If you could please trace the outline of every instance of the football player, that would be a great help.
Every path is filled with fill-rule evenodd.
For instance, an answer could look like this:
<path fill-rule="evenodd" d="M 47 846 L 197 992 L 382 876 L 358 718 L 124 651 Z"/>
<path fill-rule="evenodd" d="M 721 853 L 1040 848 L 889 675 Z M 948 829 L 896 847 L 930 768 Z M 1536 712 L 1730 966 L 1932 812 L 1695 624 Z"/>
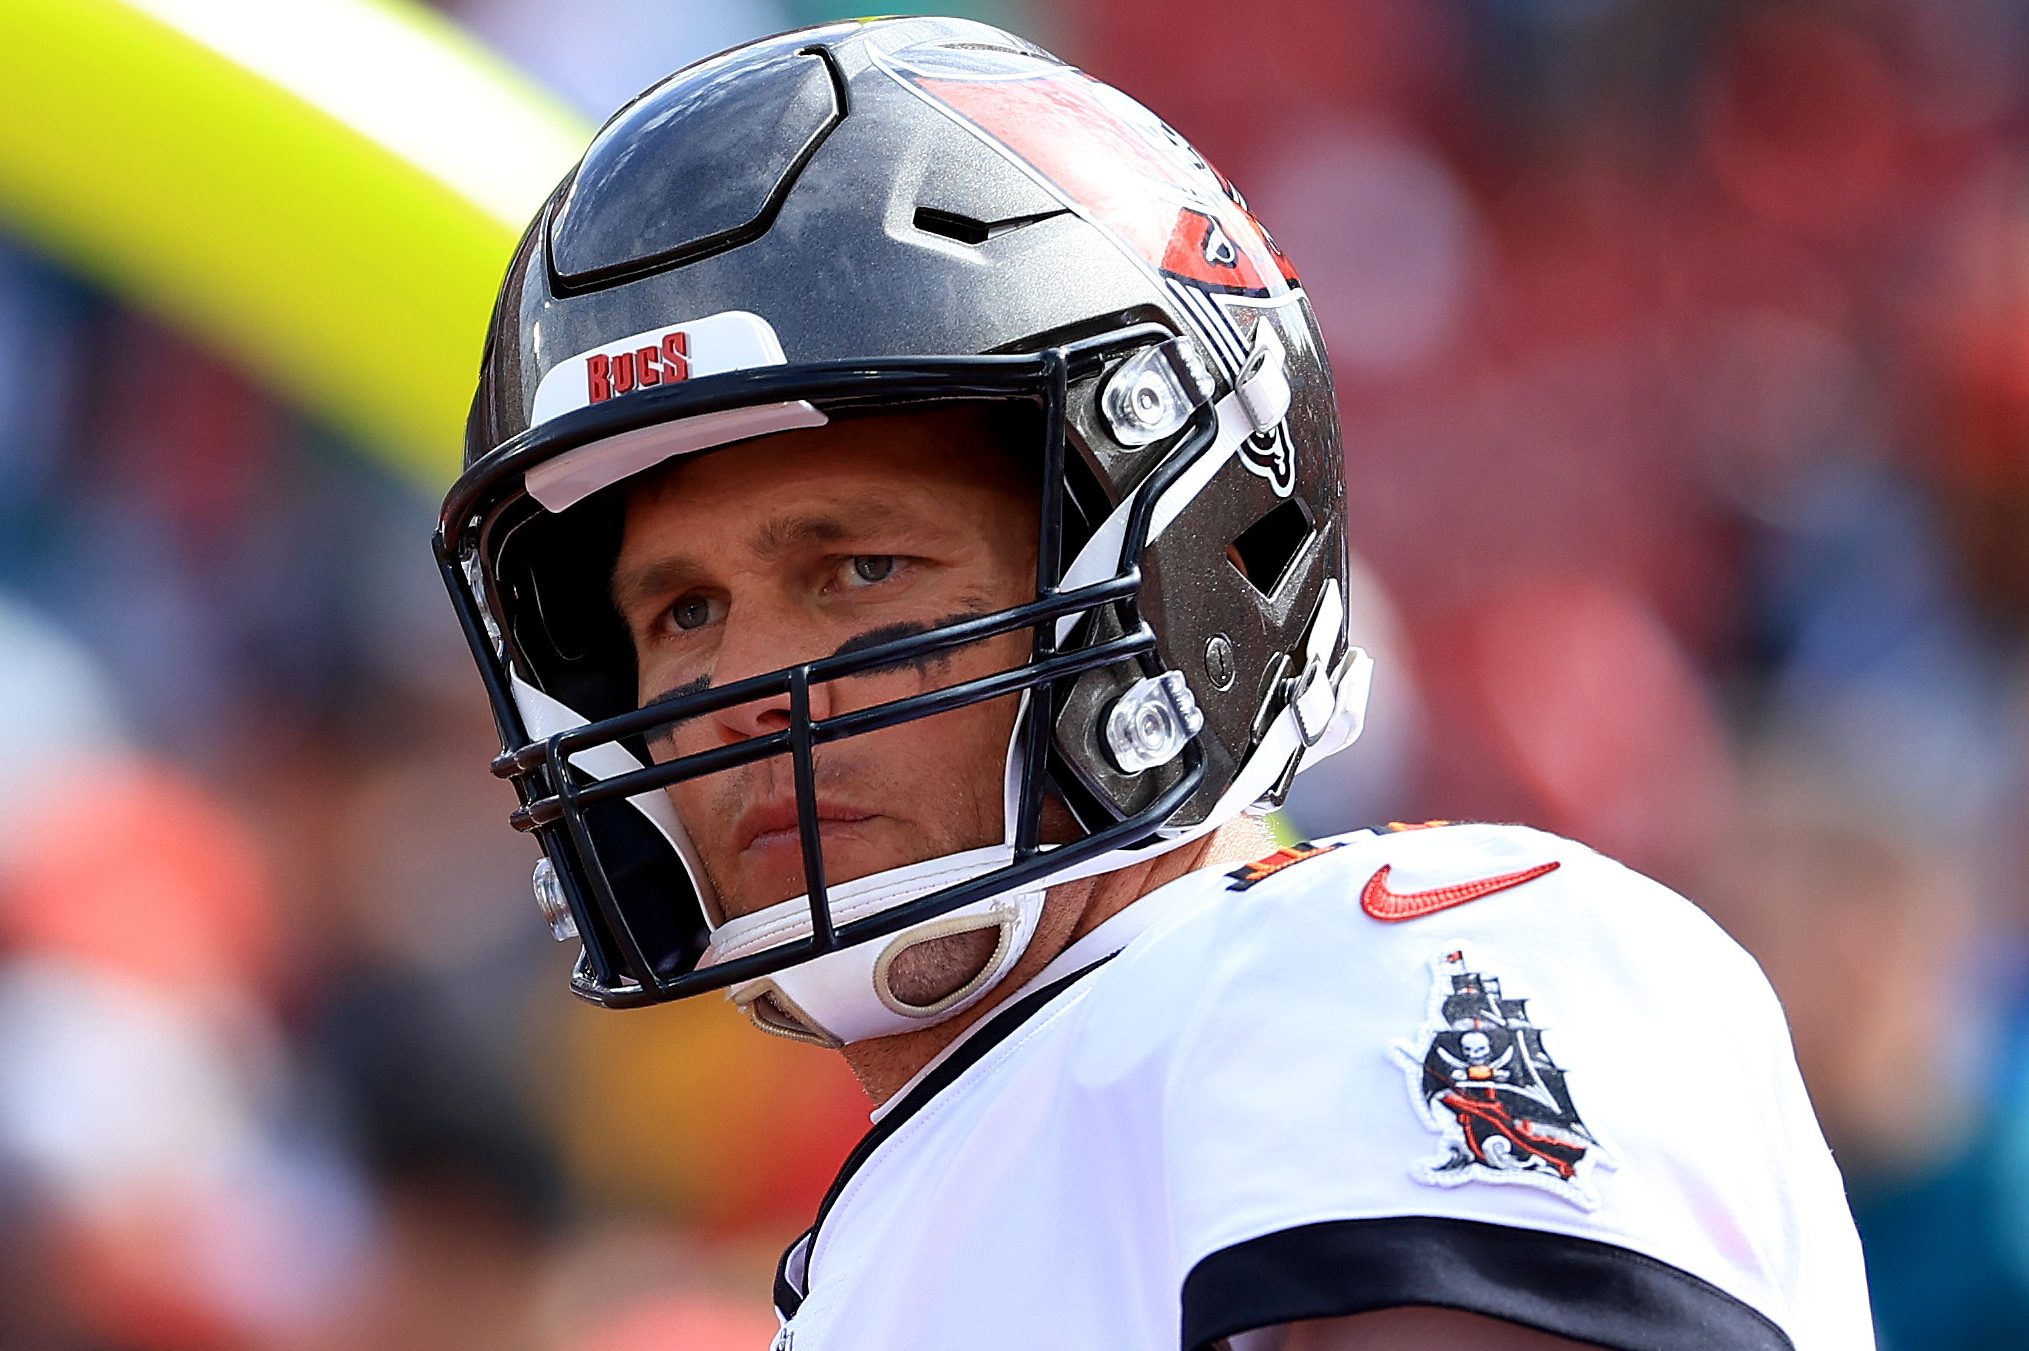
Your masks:
<path fill-rule="evenodd" d="M 1872 1342 L 1857 1240 L 1772 994 L 1753 962 L 1685 900 L 1577 844 L 1514 825 L 1385 828 L 1276 851 L 1259 823 L 1299 773 L 1359 735 L 1370 666 L 1348 629 L 1342 462 L 1330 375 L 1301 280 L 1232 185 L 1148 110 L 1016 37 L 972 22 L 902 17 L 814 28 L 752 43 L 674 74 L 613 116 L 535 219 L 513 259 L 486 343 L 463 474 L 443 508 L 438 558 L 493 703 L 546 918 L 579 952 L 572 989 L 616 1008 L 723 990 L 764 1030 L 841 1049 L 878 1104 L 875 1124 L 778 1270 L 779 1347 L 807 1351 L 1071 1347 L 1863 1348 Z"/>

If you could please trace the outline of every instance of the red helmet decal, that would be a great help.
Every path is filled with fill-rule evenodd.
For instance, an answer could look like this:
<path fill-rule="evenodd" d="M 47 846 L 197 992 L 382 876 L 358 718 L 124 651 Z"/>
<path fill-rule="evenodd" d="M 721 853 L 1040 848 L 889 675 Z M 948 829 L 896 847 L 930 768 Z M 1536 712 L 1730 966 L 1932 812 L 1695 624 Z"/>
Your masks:
<path fill-rule="evenodd" d="M 1014 78 L 978 78 L 906 68 L 896 73 L 1031 168 L 1082 214 L 1109 228 L 1134 253 L 1163 273 L 1208 289 L 1267 296 L 1299 283 L 1293 268 L 1229 182 L 1172 129 L 1132 99 L 1068 66 L 1051 68 Z"/>

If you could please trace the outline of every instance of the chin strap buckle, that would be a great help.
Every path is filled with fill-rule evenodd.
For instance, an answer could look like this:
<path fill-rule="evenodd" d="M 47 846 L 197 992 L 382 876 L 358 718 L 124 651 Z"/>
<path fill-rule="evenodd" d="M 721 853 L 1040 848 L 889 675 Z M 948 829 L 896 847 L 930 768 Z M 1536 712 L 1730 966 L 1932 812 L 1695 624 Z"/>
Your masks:
<path fill-rule="evenodd" d="M 1299 737 L 1305 749 L 1309 749 L 1319 743 L 1329 729 L 1331 719 L 1336 707 L 1332 684 L 1325 678 L 1326 668 L 1324 660 L 1316 655 L 1312 655 L 1299 675 L 1286 681 L 1286 702 L 1291 711 Z"/>
<path fill-rule="evenodd" d="M 1256 435 L 1268 433 L 1287 417 L 1292 399 L 1292 390 L 1286 368 L 1285 349 L 1271 322 L 1264 315 L 1257 324 L 1253 344 L 1233 385 L 1236 399 Z"/>
<path fill-rule="evenodd" d="M 1330 654 L 1346 624 L 1345 606 L 1336 579 L 1328 582 L 1306 640 L 1304 669 L 1285 682 L 1285 702 L 1306 760 L 1313 762 L 1348 746 L 1362 733 L 1371 683 L 1373 661 L 1361 648 L 1349 647 L 1335 666 L 1330 664 Z"/>

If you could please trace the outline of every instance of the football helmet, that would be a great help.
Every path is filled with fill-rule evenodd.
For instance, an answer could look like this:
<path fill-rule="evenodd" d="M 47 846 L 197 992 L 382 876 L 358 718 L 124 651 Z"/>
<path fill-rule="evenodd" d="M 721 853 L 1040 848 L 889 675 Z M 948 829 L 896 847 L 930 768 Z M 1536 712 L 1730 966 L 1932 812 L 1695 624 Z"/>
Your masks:
<path fill-rule="evenodd" d="M 755 41 L 675 73 L 617 112 L 537 215 L 513 256 L 487 336 L 461 476 L 443 505 L 436 555 L 492 702 L 503 748 L 493 767 L 519 791 L 513 823 L 540 844 L 536 894 L 558 937 L 580 944 L 572 989 L 609 1007 L 651 1003 L 723 987 L 768 1029 L 833 1045 L 926 1025 L 981 1000 L 1022 955 L 1049 884 L 1126 867 L 1281 800 L 1295 772 L 1358 735 L 1369 665 L 1347 635 L 1342 461 L 1331 380 L 1308 300 L 1294 270 L 1227 180 L 1151 112 L 1021 39 L 972 21 L 894 17 L 818 27 Z M 1037 591 L 1019 606 L 639 707 L 632 650 L 605 596 L 627 483 L 667 461 L 792 429 L 957 401 L 988 404 L 1029 429 L 1041 497 Z M 1010 694 L 1021 700 L 1006 769 L 1006 834 L 1000 844 L 828 886 L 815 812 L 815 763 L 826 743 Z M 789 758 L 800 808 L 805 896 L 721 924 L 704 870 L 666 788 L 767 757 Z M 810 716 L 811 688 L 1011 632 L 1028 636 L 1029 660 L 1001 673 L 820 719 Z M 972 926 L 1000 932 L 987 968 L 936 1005 L 911 1006 L 885 984 L 888 962 L 910 944 Z M 661 728 L 763 698 L 788 699 L 784 729 L 656 764 L 645 744 Z M 1063 803 L 1083 834 L 1067 843 L 1041 839 L 1044 797 Z"/>

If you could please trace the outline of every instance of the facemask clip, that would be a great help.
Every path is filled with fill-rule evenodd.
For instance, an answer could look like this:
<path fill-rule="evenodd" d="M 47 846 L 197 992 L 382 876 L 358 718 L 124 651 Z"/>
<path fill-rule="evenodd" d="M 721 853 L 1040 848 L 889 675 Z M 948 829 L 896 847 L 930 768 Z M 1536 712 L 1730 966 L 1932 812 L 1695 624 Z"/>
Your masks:
<path fill-rule="evenodd" d="M 1116 764 L 1124 773 L 1133 774 L 1168 762 L 1180 754 L 1185 744 L 1204 727 L 1204 718 L 1181 672 L 1169 671 L 1136 681 L 1115 701 L 1105 720 L 1105 741 Z"/>

